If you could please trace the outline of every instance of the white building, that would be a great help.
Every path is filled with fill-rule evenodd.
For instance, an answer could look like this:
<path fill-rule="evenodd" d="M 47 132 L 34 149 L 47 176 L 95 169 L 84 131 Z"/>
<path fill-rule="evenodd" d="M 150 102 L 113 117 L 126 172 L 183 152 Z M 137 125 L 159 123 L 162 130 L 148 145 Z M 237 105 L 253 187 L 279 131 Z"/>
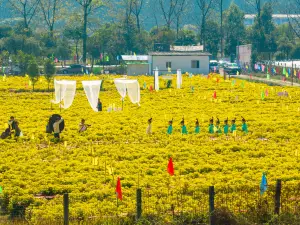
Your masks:
<path fill-rule="evenodd" d="M 161 74 L 170 73 L 176 73 L 177 69 L 181 69 L 182 73 L 188 72 L 195 74 L 203 74 L 207 75 L 209 72 L 209 62 L 211 54 L 206 52 L 198 51 L 172 51 L 168 52 L 149 52 L 149 74 L 154 74 L 154 70 L 157 68 Z"/>
<path fill-rule="evenodd" d="M 148 58 L 150 58 L 146 55 L 121 55 L 122 59 L 125 63 L 127 67 L 127 75 L 144 75 L 148 74 L 149 70 Z"/>

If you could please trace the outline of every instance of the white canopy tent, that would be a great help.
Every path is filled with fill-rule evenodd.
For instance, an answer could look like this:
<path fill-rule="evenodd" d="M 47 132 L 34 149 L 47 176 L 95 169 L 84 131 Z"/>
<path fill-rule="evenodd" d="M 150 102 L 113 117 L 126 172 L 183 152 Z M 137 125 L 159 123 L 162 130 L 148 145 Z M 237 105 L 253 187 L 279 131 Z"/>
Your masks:
<path fill-rule="evenodd" d="M 102 80 L 97 80 L 93 81 L 82 81 L 83 87 L 89 102 L 92 108 L 95 112 L 99 112 L 98 111 L 97 107 L 99 94 L 101 86 Z"/>
<path fill-rule="evenodd" d="M 126 96 L 126 93 L 128 93 L 129 98 L 133 104 L 138 104 L 139 106 L 140 100 L 140 88 L 139 84 L 137 80 L 119 79 L 115 79 L 114 82 L 118 91 L 122 98 L 123 101 Z"/>
<path fill-rule="evenodd" d="M 66 109 L 70 107 L 72 104 L 75 96 L 76 90 L 76 81 L 70 81 L 62 80 L 60 81 L 54 80 L 55 94 L 55 99 L 51 101 L 53 102 L 51 103 L 58 104 L 60 103 L 62 108 Z M 62 105 L 62 100 L 65 103 L 63 104 Z"/>
<path fill-rule="evenodd" d="M 155 90 L 158 91 L 159 89 L 159 70 L 156 68 L 154 71 L 154 76 Z M 178 69 L 177 72 L 177 89 L 180 89 L 182 86 L 182 73 L 181 69 Z M 166 80 L 171 80 L 170 76 L 163 76 L 162 78 Z"/>

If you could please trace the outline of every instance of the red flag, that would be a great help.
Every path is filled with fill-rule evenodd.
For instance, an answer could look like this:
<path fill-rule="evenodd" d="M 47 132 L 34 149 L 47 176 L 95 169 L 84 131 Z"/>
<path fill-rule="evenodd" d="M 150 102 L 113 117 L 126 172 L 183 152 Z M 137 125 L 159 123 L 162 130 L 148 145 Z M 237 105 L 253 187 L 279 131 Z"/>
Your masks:
<path fill-rule="evenodd" d="M 217 98 L 217 94 L 215 90 L 214 92 L 213 97 L 215 100 Z"/>
<path fill-rule="evenodd" d="M 116 187 L 116 191 L 115 189 L 117 196 L 117 198 L 121 200 L 122 202 L 122 195 L 121 184 L 119 176 L 118 178 Z"/>
<path fill-rule="evenodd" d="M 252 75 L 250 73 L 250 79 L 252 79 Z"/>
<path fill-rule="evenodd" d="M 152 93 L 153 89 L 152 85 L 150 85 L 150 86 L 150 90 Z"/>
<path fill-rule="evenodd" d="M 172 158 L 170 158 L 169 161 L 167 170 L 171 177 L 172 176 L 174 175 L 174 168 L 172 160 Z"/>
<path fill-rule="evenodd" d="M 219 83 L 220 79 L 218 77 L 217 79 L 217 83 Z"/>

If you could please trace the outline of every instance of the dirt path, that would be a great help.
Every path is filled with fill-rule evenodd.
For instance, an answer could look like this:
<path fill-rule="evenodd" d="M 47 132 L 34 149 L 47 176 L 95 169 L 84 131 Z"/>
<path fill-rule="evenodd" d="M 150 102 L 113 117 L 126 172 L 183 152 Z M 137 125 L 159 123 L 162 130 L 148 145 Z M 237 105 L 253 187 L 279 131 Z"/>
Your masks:
<path fill-rule="evenodd" d="M 292 86 L 292 83 L 288 81 L 284 82 L 285 81 L 272 79 L 269 80 L 265 78 L 263 78 L 252 76 L 252 79 L 253 81 L 257 81 L 265 83 L 271 83 L 276 84 L 280 86 Z M 238 76 L 233 76 L 240 79 L 248 80 L 250 79 L 249 75 L 240 75 Z M 293 85 L 293 86 L 298 87 L 300 87 L 300 84 L 294 82 Z"/>

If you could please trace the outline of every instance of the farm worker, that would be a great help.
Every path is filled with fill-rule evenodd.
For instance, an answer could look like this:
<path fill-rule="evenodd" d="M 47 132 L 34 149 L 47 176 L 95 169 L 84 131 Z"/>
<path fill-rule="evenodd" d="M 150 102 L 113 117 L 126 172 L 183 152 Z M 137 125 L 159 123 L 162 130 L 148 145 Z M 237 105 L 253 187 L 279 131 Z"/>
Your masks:
<path fill-rule="evenodd" d="M 19 122 L 15 121 L 15 137 L 19 137 L 23 135 L 21 135 L 22 133 L 19 127 Z"/>
<path fill-rule="evenodd" d="M 230 131 L 232 134 L 235 130 L 236 132 L 236 126 L 235 121 L 236 123 L 236 118 L 232 120 L 232 124 L 230 130 Z"/>
<path fill-rule="evenodd" d="M 200 127 L 198 119 L 196 119 L 195 126 L 195 134 L 199 134 L 200 132 Z"/>
<path fill-rule="evenodd" d="M 98 97 L 98 101 L 97 106 L 98 111 L 102 111 L 102 103 Z"/>
<path fill-rule="evenodd" d="M 213 116 L 210 120 L 209 129 L 208 129 L 210 134 L 213 134 L 214 132 L 213 118 Z"/>
<path fill-rule="evenodd" d="M 246 121 L 242 116 L 242 130 L 246 135 L 248 132 L 248 128 L 246 122 Z"/>
<path fill-rule="evenodd" d="M 15 118 L 12 116 L 11 116 L 9 121 L 8 122 L 9 129 L 12 131 L 13 130 L 15 130 L 15 126 L 16 122 Z"/>
<path fill-rule="evenodd" d="M 224 122 L 224 134 L 227 135 L 228 135 L 229 130 L 228 119 L 228 117 Z"/>
<path fill-rule="evenodd" d="M 184 122 L 184 118 L 183 118 L 180 124 L 181 124 L 182 130 L 182 132 L 180 133 L 184 134 L 188 134 L 188 132 L 186 126 Z"/>
<path fill-rule="evenodd" d="M 90 125 L 85 124 L 85 119 L 82 119 L 80 125 L 79 123 L 79 127 L 78 132 L 83 132 L 87 130 L 87 129 Z"/>
<path fill-rule="evenodd" d="M 146 130 L 146 134 L 151 135 L 152 133 L 152 118 L 148 119 L 148 126 Z"/>
<path fill-rule="evenodd" d="M 54 137 L 54 138 L 58 138 L 59 140 L 60 136 L 60 128 L 59 126 L 60 124 L 63 120 L 63 118 L 59 119 L 57 118 L 53 125 Z"/>
<path fill-rule="evenodd" d="M 172 117 L 172 120 L 169 121 L 169 124 L 167 132 L 168 134 L 172 134 L 173 126 L 172 128 L 173 119 Z"/>
<path fill-rule="evenodd" d="M 216 125 L 214 129 L 215 133 L 219 134 L 222 133 L 220 126 L 220 122 L 219 118 L 217 118 Z"/>

